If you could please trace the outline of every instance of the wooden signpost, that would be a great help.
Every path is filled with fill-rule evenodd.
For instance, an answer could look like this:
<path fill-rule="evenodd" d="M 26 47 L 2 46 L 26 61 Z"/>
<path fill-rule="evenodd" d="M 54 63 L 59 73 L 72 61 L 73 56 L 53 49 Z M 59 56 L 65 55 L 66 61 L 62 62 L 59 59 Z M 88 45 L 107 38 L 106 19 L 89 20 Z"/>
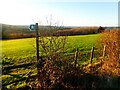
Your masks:
<path fill-rule="evenodd" d="M 29 27 L 30 31 L 35 31 L 36 33 L 36 50 L 37 62 L 39 61 L 39 42 L 37 41 L 39 41 L 38 28 L 38 23 L 34 23 L 36 24 L 31 24 Z"/>
<path fill-rule="evenodd" d="M 40 68 L 41 67 L 43 66 L 39 64 L 43 64 L 39 62 L 42 62 L 42 57 L 39 56 L 39 41 L 38 28 L 38 23 L 34 23 L 36 24 L 31 24 L 29 27 L 30 31 L 35 31 L 36 33 L 36 50 L 37 64 L 37 68 L 38 74 L 37 72 L 38 76 L 38 80 L 39 80 Z"/>

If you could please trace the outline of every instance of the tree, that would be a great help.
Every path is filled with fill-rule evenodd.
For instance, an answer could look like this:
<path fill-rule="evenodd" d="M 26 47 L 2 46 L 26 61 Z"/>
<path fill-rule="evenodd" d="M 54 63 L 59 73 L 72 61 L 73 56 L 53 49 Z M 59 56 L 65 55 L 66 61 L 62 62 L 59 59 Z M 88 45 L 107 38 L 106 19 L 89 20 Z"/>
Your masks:
<path fill-rule="evenodd" d="M 98 29 L 99 34 L 100 33 L 104 31 L 106 29 L 100 26 Z"/>

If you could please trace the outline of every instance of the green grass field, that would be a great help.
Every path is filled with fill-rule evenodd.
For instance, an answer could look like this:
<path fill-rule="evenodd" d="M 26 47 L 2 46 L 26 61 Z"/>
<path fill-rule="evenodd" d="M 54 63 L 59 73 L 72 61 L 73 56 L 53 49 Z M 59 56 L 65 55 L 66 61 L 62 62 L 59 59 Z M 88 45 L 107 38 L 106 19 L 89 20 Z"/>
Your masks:
<path fill-rule="evenodd" d="M 36 61 L 36 56 L 35 58 L 36 53 L 35 42 L 35 38 L 26 38 L 24 39 L 20 39 L 6 40 L 0 41 L 1 44 L 2 42 L 2 62 L 3 66 L 8 65 L 12 65 L 34 61 Z M 72 36 L 68 36 L 67 48 L 68 47 L 69 47 L 67 51 L 68 54 L 75 53 L 76 48 L 78 48 L 79 51 L 84 52 L 86 53 L 87 52 L 85 51 L 90 52 L 91 48 L 96 45 L 96 40 L 99 36 L 99 34 L 95 34 L 93 35 L 86 35 Z M 35 67 L 31 67 L 31 69 L 29 68 L 25 68 L 10 70 L 6 71 L 7 75 L 2 75 L 3 83 L 7 83 L 11 81 L 19 79 L 23 77 L 27 76 L 27 75 L 29 72 L 33 74 L 35 74 L 37 71 Z M 85 63 L 89 61 L 89 55 L 91 54 L 87 54 L 83 57 L 80 56 L 80 61 L 77 63 Z M 17 83 L 18 87 L 23 84 L 23 82 L 19 84 L 18 85 Z M 14 86 L 13 84 L 12 88 Z"/>
<path fill-rule="evenodd" d="M 78 50 L 82 51 L 87 50 L 87 51 L 91 50 L 92 47 L 95 46 L 97 38 L 98 38 L 99 34 L 96 34 L 92 35 L 84 35 L 74 36 L 70 36 L 68 37 L 68 41 L 70 48 L 70 53 L 74 48 L 78 48 Z"/>
<path fill-rule="evenodd" d="M 2 43 L 2 47 L 3 65 L 6 64 L 4 65 L 12 64 L 21 63 L 33 61 L 35 58 L 36 52 L 35 43 L 35 39 L 33 38 L 27 38 L 23 39 L 19 39 L 9 40 L 5 40 L 1 41 Z M 100 34 L 96 34 L 92 35 L 86 35 L 72 36 L 68 36 L 68 40 L 67 47 L 69 47 L 67 51 L 67 53 L 71 53 L 75 52 L 75 50 L 77 47 L 79 51 L 90 51 L 93 46 L 95 46 L 96 40 L 99 35 Z"/>

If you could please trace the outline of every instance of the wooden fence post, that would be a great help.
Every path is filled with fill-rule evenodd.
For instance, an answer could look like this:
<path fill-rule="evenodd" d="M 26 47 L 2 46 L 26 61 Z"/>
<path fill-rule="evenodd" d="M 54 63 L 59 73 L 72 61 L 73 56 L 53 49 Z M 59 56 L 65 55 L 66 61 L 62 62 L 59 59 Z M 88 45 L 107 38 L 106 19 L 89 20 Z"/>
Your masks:
<path fill-rule="evenodd" d="M 76 67 L 78 55 L 78 49 L 76 49 L 75 56 L 75 67 Z"/>
<path fill-rule="evenodd" d="M 94 47 L 93 46 L 91 51 L 90 58 L 90 63 L 92 64 L 93 55 L 94 51 Z"/>
<path fill-rule="evenodd" d="M 106 45 L 104 45 L 103 53 L 103 57 L 102 60 L 104 60 L 106 48 Z"/>

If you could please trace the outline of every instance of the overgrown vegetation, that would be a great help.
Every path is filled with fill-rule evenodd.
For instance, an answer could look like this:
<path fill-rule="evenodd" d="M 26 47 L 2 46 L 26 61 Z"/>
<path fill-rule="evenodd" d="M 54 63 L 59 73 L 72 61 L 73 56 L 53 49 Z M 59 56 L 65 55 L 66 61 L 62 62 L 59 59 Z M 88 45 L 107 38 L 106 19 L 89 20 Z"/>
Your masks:
<path fill-rule="evenodd" d="M 120 38 L 119 40 L 120 36 L 120 30 L 116 29 L 112 29 L 114 30 L 107 31 L 101 34 L 101 36 L 99 40 L 99 41 L 101 44 L 102 49 L 104 45 L 105 47 L 105 56 L 103 60 L 104 64 L 103 64 L 102 68 L 105 74 L 106 73 L 110 75 L 115 75 L 120 76 Z"/>

